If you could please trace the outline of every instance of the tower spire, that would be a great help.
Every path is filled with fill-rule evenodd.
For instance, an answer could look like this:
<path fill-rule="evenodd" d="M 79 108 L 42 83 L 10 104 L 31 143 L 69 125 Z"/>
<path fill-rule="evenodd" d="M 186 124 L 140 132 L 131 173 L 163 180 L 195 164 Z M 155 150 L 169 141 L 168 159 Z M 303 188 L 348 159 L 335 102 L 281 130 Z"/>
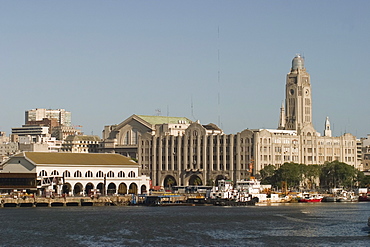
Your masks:
<path fill-rule="evenodd" d="M 284 129 L 285 127 L 285 117 L 286 119 L 285 113 L 285 109 L 284 102 L 283 100 L 280 108 L 280 116 L 278 129 Z"/>
<path fill-rule="evenodd" d="M 330 124 L 329 118 L 327 115 L 325 123 L 324 136 L 331 137 L 332 137 L 331 127 Z"/>

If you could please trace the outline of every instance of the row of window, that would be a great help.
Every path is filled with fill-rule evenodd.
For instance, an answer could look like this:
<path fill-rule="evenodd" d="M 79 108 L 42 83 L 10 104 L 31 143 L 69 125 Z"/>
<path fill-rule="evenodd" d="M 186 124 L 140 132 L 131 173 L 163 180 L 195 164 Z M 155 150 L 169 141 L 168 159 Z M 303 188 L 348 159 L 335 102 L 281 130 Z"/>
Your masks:
<path fill-rule="evenodd" d="M 113 178 L 115 177 L 115 173 L 113 171 L 109 171 L 109 172 L 105 174 L 101 171 L 98 171 L 95 177 L 101 178 L 105 177 L 105 176 L 109 178 Z M 81 171 L 78 170 L 73 173 L 73 177 L 82 177 L 82 175 L 83 175 Z M 94 177 L 94 175 L 92 171 L 86 171 L 84 175 L 86 175 L 83 177 Z M 67 170 L 63 172 L 63 177 L 71 177 L 71 172 Z M 39 176 L 48 176 L 48 175 L 47 171 L 43 170 L 39 172 Z M 55 170 L 50 173 L 50 176 L 56 176 L 60 175 L 58 171 L 56 170 Z M 120 178 L 126 177 L 125 176 L 125 172 L 121 171 L 116 175 Z M 130 171 L 128 174 L 128 177 L 132 178 L 136 176 L 135 172 L 134 171 Z"/>

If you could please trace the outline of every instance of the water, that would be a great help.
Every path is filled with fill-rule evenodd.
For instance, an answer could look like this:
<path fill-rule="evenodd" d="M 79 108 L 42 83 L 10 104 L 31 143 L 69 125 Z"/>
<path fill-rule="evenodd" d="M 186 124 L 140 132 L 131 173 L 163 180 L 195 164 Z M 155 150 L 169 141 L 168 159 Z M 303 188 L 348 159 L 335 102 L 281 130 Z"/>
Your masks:
<path fill-rule="evenodd" d="M 0 246 L 335 246 L 370 246 L 370 230 L 367 226 L 367 220 L 370 215 L 370 203 L 305 203 L 279 204 L 271 206 L 227 207 L 180 206 L 176 207 L 66 207 L 44 208 L 0 208 Z"/>

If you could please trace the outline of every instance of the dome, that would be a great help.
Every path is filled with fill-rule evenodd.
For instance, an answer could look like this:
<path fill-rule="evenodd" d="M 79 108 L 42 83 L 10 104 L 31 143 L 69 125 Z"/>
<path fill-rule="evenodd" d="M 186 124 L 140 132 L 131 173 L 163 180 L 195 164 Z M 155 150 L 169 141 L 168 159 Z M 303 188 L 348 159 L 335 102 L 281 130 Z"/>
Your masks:
<path fill-rule="evenodd" d="M 303 69 L 304 69 L 304 59 L 299 55 L 297 55 L 293 58 L 292 63 L 292 70 Z"/>

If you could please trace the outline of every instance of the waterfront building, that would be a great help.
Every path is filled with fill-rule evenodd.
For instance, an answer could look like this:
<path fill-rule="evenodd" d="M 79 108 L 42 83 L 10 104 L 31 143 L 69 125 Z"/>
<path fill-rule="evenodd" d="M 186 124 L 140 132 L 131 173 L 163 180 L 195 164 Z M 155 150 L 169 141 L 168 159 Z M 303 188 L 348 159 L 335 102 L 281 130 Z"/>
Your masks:
<path fill-rule="evenodd" d="M 137 159 L 138 147 L 138 138 L 143 134 L 148 133 L 152 135 L 158 132 L 162 132 L 168 135 L 181 136 L 187 128 L 192 122 L 192 121 L 184 117 L 170 117 L 158 116 L 136 115 L 132 115 L 121 123 L 116 125 L 105 126 L 103 132 L 103 139 L 100 145 L 99 152 L 104 153 L 117 153 Z"/>
<path fill-rule="evenodd" d="M 139 137 L 139 149 L 138 163 L 141 164 L 141 172 L 151 177 L 153 186 L 162 186 L 166 187 L 190 185 L 214 185 L 216 180 L 228 178 L 234 181 L 242 179 L 247 179 L 251 174 L 252 169 L 250 159 L 246 158 L 247 155 L 251 156 L 251 150 L 247 149 L 246 144 L 252 141 L 245 132 L 227 135 L 219 128 L 215 124 L 202 125 L 198 122 L 193 122 L 185 131 L 182 135 L 175 136 L 160 132 L 153 135 L 147 133 Z M 249 148 L 253 147 L 250 144 Z"/>
<path fill-rule="evenodd" d="M 16 189 L 27 190 L 44 195 L 51 192 L 61 195 L 62 194 L 74 195 L 78 196 L 83 195 L 88 195 L 97 190 L 104 195 L 107 194 L 128 194 L 146 193 L 149 187 L 149 177 L 144 176 L 139 174 L 139 165 L 131 159 L 118 154 L 98 154 L 76 153 L 59 153 L 37 152 L 24 152 L 13 156 L 1 165 L 0 170 L 0 190 L 7 192 Z"/>
<path fill-rule="evenodd" d="M 163 187 L 194 185 L 214 185 L 218 179 L 228 179 L 235 181 L 258 175 L 261 169 L 269 165 L 278 167 L 287 162 L 301 163 L 309 165 L 322 164 L 336 160 L 360 168 L 358 151 L 359 143 L 355 136 L 349 133 L 333 138 L 329 116 L 323 122 L 323 135 L 315 130 L 312 121 L 312 94 L 310 76 L 304 65 L 304 58 L 298 55 L 292 59 L 292 66 L 286 78 L 285 89 L 285 99 L 280 108 L 280 117 L 277 129 L 246 129 L 235 134 L 226 134 L 214 124 L 202 125 L 198 122 L 193 122 L 185 118 L 133 115 L 118 125 L 106 126 L 103 132 L 103 142 L 100 148 L 100 152 L 118 152 L 136 158 L 141 166 L 141 173 L 151 177 L 153 186 L 165 186 Z"/>
<path fill-rule="evenodd" d="M 346 133 L 338 137 L 332 137 L 331 126 L 328 116 L 324 124 L 324 136 L 315 130 L 312 121 L 312 94 L 310 76 L 304 65 L 304 58 L 298 55 L 292 59 L 292 67 L 286 78 L 285 103 L 283 103 L 280 109 L 280 117 L 278 129 L 268 129 L 246 130 L 253 139 L 251 143 L 253 152 L 253 156 L 249 157 L 251 162 L 253 162 L 253 174 L 256 174 L 267 165 L 273 165 L 277 167 L 286 162 L 302 163 L 307 165 L 322 164 L 336 160 L 344 162 L 357 168 L 360 168 L 358 160 L 357 151 L 358 142 L 355 136 L 349 133 Z"/>
<path fill-rule="evenodd" d="M 287 162 L 301 163 L 309 165 L 320 164 L 337 160 L 359 168 L 356 137 L 348 133 L 338 137 L 332 137 L 330 121 L 327 116 L 324 125 L 324 132 L 323 136 L 315 130 L 312 121 L 312 105 L 310 76 L 304 66 L 304 58 L 298 55 L 293 59 L 291 69 L 287 76 L 285 101 L 280 108 L 280 117 L 278 129 L 248 129 L 236 134 L 225 135 L 220 129 L 217 133 L 208 133 L 206 127 L 196 123 L 190 124 L 181 137 L 159 132 L 141 135 L 139 141 L 139 154 L 138 158 L 143 174 L 149 175 L 153 181 L 153 185 L 168 187 L 174 185 L 187 185 L 202 184 L 213 185 L 218 179 L 226 178 L 235 181 L 247 178 L 252 175 L 258 175 L 259 171 L 269 164 L 278 167 Z"/>

